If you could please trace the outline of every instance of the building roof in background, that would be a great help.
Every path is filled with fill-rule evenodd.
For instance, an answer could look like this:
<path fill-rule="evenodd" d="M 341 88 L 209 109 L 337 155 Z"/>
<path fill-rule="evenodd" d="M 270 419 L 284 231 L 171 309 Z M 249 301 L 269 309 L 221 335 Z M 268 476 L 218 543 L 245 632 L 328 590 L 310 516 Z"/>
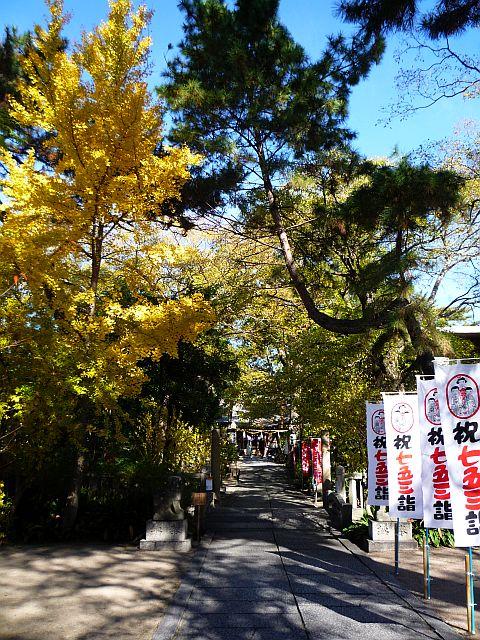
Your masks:
<path fill-rule="evenodd" d="M 460 338 L 470 340 L 476 347 L 480 347 L 480 325 L 459 325 L 445 328 L 444 331 L 452 334 Z"/>

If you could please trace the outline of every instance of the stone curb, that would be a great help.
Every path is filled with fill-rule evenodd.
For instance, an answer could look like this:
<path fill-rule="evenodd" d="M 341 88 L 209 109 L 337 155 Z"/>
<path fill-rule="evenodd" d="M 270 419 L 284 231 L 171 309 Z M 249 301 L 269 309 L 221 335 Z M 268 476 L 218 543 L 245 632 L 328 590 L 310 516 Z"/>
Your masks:
<path fill-rule="evenodd" d="M 343 537 L 341 532 L 331 528 L 330 530 L 333 536 L 347 549 L 355 556 L 390 589 L 400 598 L 404 600 L 424 621 L 442 640 L 462 640 L 466 636 L 454 630 L 452 626 L 437 617 L 438 615 L 427 602 L 422 600 L 410 591 L 401 585 L 393 574 L 393 567 L 389 570 L 385 569 L 379 570 L 378 566 L 372 567 L 373 560 L 362 550 L 349 540 Z"/>
<path fill-rule="evenodd" d="M 180 585 L 173 597 L 164 615 L 159 622 L 153 634 L 151 640 L 173 640 L 177 634 L 183 614 L 194 589 L 196 581 L 203 567 L 213 536 L 209 535 L 205 535 L 201 543 L 196 549 L 195 553 L 190 565 L 181 579 Z"/>

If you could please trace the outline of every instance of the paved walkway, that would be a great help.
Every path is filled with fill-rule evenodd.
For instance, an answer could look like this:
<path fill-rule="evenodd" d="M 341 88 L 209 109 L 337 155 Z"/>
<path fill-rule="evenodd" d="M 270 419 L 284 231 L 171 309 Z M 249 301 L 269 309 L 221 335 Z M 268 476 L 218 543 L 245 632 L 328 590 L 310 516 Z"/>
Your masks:
<path fill-rule="evenodd" d="M 407 640 L 442 637 L 400 597 L 379 579 L 326 528 L 325 512 L 308 508 L 302 495 L 286 487 L 282 468 L 272 464 L 254 461 L 244 464 L 239 487 L 229 490 L 221 508 L 208 521 L 214 535 L 175 636 L 179 640 L 364 640 Z"/>

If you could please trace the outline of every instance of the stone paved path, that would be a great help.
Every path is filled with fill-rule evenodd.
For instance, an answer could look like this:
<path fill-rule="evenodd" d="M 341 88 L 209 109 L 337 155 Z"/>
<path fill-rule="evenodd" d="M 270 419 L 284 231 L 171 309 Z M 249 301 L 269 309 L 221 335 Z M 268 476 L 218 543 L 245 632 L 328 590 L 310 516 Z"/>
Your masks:
<path fill-rule="evenodd" d="M 208 521 L 214 536 L 176 635 L 177 640 L 364 640 L 412 640 L 441 637 L 412 609 L 382 582 L 321 525 L 325 523 L 325 516 L 320 510 L 308 509 L 303 496 L 285 486 L 282 468 L 268 463 L 253 461 L 244 465 L 239 487 L 230 490 L 221 507 Z"/>

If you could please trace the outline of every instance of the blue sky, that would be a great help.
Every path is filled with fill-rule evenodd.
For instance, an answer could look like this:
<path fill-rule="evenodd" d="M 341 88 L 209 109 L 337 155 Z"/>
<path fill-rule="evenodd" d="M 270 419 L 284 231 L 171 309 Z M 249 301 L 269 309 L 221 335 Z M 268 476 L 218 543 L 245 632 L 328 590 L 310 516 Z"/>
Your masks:
<path fill-rule="evenodd" d="M 358 133 L 356 147 L 363 153 L 370 156 L 389 156 L 396 147 L 403 153 L 407 153 L 426 143 L 452 135 L 456 123 L 463 119 L 480 119 L 480 101 L 471 100 L 467 101 L 460 98 L 444 100 L 433 107 L 420 111 L 403 121 L 395 119 L 388 125 L 384 123 L 387 107 L 398 99 L 394 80 L 399 67 L 393 56 L 399 45 L 399 38 L 391 38 L 386 53 L 380 65 L 373 69 L 369 77 L 353 90 L 350 106 L 349 126 Z M 319 56 L 325 44 L 326 36 L 340 31 L 349 32 L 349 27 L 341 23 L 335 15 L 336 0 L 280 0 L 280 16 L 293 35 L 305 48 L 312 59 Z M 151 80 L 154 84 L 159 81 L 161 72 L 165 65 L 165 56 L 173 55 L 167 51 L 168 43 L 177 44 L 181 37 L 182 14 L 177 7 L 177 0 L 152 0 L 145 3 L 155 12 L 151 27 L 153 42 L 154 75 Z M 65 8 L 73 16 L 67 30 L 67 35 L 71 41 L 76 40 L 82 29 L 89 29 L 106 16 L 107 2 L 103 0 L 65 0 Z M 46 8 L 41 0 L 4 1 L 0 5 L 0 25 L 17 25 L 20 30 L 30 29 L 35 22 L 43 22 L 46 14 Z M 474 33 L 463 38 L 465 48 L 475 51 Z"/>

